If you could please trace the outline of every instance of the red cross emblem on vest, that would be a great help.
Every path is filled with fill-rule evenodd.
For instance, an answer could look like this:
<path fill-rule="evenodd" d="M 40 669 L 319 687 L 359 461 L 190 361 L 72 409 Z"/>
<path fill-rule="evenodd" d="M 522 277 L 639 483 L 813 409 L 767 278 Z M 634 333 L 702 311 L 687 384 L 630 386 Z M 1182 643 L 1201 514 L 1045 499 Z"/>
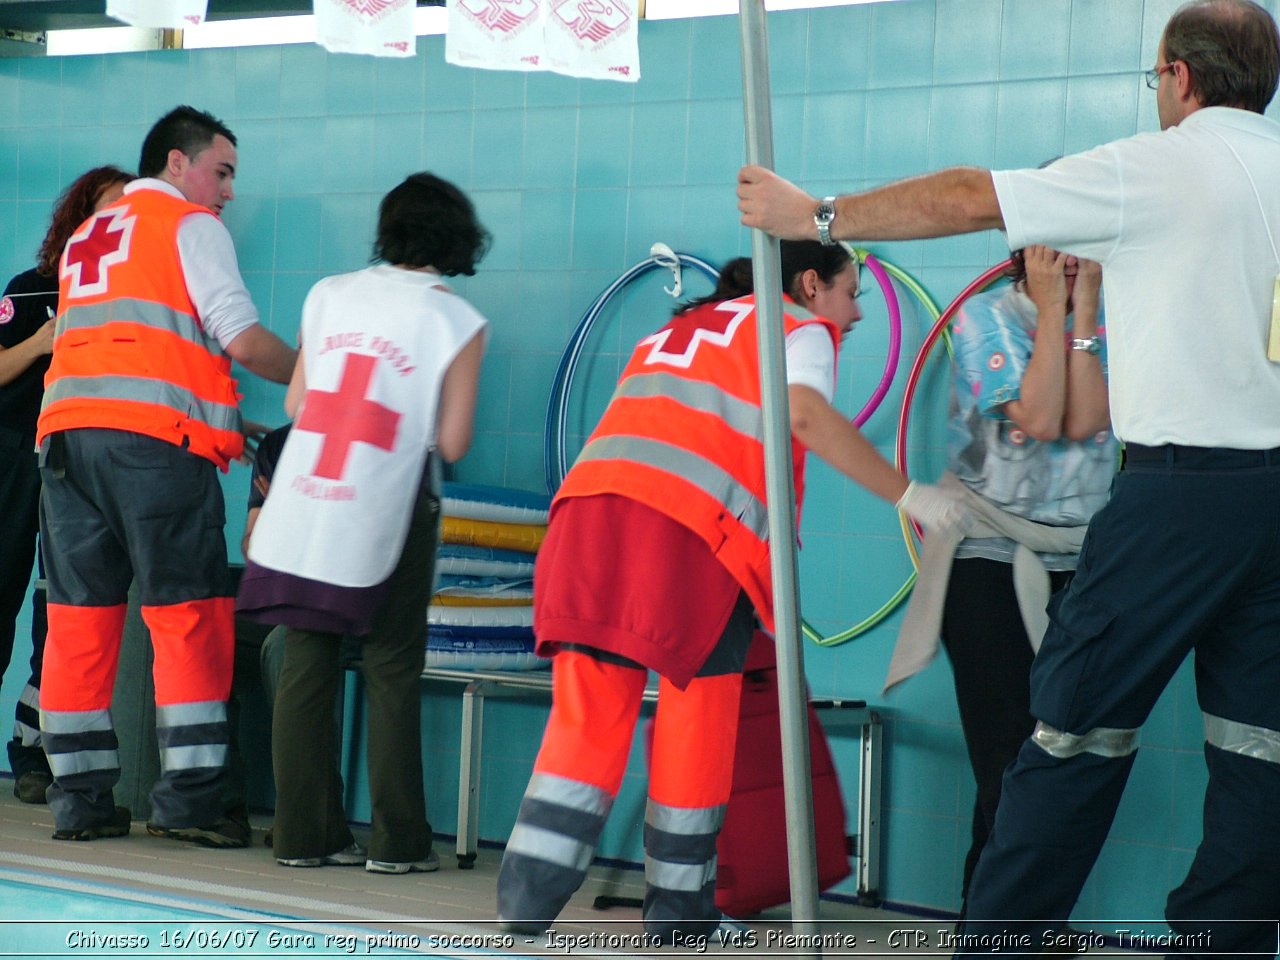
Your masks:
<path fill-rule="evenodd" d="M 61 269 L 61 278 L 70 280 L 70 295 L 74 297 L 91 296 L 107 292 L 109 267 L 128 259 L 132 233 L 137 216 L 130 213 L 127 207 L 107 209 L 89 219 L 69 240 L 64 251 Z"/>
<path fill-rule="evenodd" d="M 640 341 L 641 346 L 649 343 L 652 347 L 645 361 L 649 364 L 662 363 L 683 368 L 689 368 L 700 345 L 724 346 L 731 342 L 742 322 L 754 309 L 754 303 L 743 301 L 729 301 L 718 305 L 712 310 L 696 310 L 676 317 L 662 330 Z"/>
<path fill-rule="evenodd" d="M 314 476 L 335 480 L 342 478 L 352 445 L 359 441 L 389 451 L 394 448 L 398 423 L 402 414 L 367 398 L 369 386 L 378 361 L 377 357 L 355 353 L 346 355 L 340 383 L 336 391 L 307 390 L 302 412 L 295 425 L 295 429 L 324 434 L 321 452 L 313 471 Z"/>

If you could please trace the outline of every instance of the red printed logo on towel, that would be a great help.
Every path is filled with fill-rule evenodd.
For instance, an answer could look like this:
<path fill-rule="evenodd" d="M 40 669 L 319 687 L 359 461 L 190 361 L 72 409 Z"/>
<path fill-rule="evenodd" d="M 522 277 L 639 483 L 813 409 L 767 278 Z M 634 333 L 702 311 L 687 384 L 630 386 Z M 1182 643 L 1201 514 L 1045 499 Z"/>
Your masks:
<path fill-rule="evenodd" d="M 128 259 L 131 237 L 136 218 L 126 207 L 106 210 L 90 219 L 68 242 L 64 252 L 60 277 L 70 280 L 70 295 L 77 297 L 92 296 L 106 292 L 109 268 Z"/>
<path fill-rule="evenodd" d="M 6 296 L 0 300 L 0 324 L 7 324 L 12 320 L 15 314 L 15 306 L 13 301 L 10 297 Z"/>
<path fill-rule="evenodd" d="M 1002 369 L 1006 362 L 1006 356 L 1000 352 L 996 352 L 991 355 L 988 362 L 989 369 L 996 371 Z"/>
<path fill-rule="evenodd" d="M 468 15 L 482 27 L 495 33 L 512 33 L 536 21 L 539 8 L 538 0 L 456 0 L 457 8 Z"/>
<path fill-rule="evenodd" d="M 393 5 L 393 0 L 342 0 L 343 4 L 362 17 L 375 18 Z"/>
<path fill-rule="evenodd" d="M 631 19 L 631 14 L 625 5 L 615 0 L 552 0 L 552 11 L 569 29 L 577 39 L 599 45 L 626 28 Z"/>

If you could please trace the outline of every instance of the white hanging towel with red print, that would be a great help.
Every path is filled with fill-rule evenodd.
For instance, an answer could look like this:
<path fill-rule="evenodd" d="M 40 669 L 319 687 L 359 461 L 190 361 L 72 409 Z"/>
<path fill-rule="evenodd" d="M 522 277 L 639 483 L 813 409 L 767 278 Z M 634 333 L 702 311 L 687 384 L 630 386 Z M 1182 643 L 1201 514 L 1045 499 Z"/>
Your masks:
<path fill-rule="evenodd" d="M 570 76 L 592 79 L 610 79 L 635 82 L 639 79 L 638 30 L 638 10 L 634 0 L 548 0 L 549 9 L 546 20 L 545 39 L 545 59 L 547 69 Z"/>
<path fill-rule="evenodd" d="M 499 70 L 530 71 L 542 69 L 544 0 L 447 0 L 446 61 L 461 66 Z"/>
<path fill-rule="evenodd" d="M 208 0 L 107 0 L 106 9 L 107 16 L 135 27 L 155 29 L 187 29 L 202 24 L 206 17 Z"/>
<path fill-rule="evenodd" d="M 307 391 L 277 466 L 249 547 L 249 559 L 262 567 L 344 587 L 370 587 L 389 577 L 401 554 L 429 449 L 434 445 L 439 397 L 444 374 L 458 353 L 487 323 L 481 315 L 433 275 L 381 264 L 357 272 L 326 278 L 314 286 L 305 301 L 300 336 Z"/>
<path fill-rule="evenodd" d="M 361 54 L 388 57 L 410 57 L 416 55 L 416 37 L 414 21 L 415 0 L 313 0 L 318 43 L 330 52 Z"/>
<path fill-rule="evenodd" d="M 445 60 L 456 65 L 499 70 L 549 70 L 576 77 L 633 81 L 639 80 L 637 0 L 449 0 Z"/>

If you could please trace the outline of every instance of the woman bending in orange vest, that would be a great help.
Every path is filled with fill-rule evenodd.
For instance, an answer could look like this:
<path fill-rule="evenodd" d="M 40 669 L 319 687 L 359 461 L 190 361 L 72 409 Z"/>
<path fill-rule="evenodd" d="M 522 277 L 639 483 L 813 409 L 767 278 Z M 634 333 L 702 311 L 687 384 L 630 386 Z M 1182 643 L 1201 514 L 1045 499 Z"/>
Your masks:
<path fill-rule="evenodd" d="M 637 344 L 604 415 L 557 493 L 535 576 L 535 629 L 539 654 L 554 657 L 553 704 L 540 752 L 505 853 L 498 883 L 498 916 L 508 930 L 537 934 L 548 927 L 580 885 L 624 773 L 649 669 L 661 675 L 645 823 L 645 931 L 668 941 L 709 936 L 721 919 L 714 902 L 716 839 L 730 791 L 743 661 L 757 618 L 773 630 L 756 313 L 748 264 L 735 260 L 723 271 L 715 294 L 681 307 L 664 327 Z M 845 475 L 929 526 L 963 524 L 968 514 L 954 496 L 931 486 L 909 483 L 832 404 L 839 341 L 861 317 L 857 268 L 843 247 L 782 241 L 781 250 L 789 400 L 797 504 L 803 500 L 804 454 L 810 449 Z"/>

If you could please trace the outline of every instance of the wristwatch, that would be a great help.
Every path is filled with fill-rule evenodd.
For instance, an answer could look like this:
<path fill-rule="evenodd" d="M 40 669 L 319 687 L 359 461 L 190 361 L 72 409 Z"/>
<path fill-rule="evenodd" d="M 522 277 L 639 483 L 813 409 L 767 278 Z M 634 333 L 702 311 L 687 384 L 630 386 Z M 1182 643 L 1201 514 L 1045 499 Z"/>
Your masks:
<path fill-rule="evenodd" d="M 1101 345 L 1100 337 L 1096 336 L 1085 338 L 1074 338 L 1071 342 L 1071 348 L 1095 355 L 1100 353 Z"/>
<path fill-rule="evenodd" d="M 814 213 L 814 222 L 817 228 L 819 242 L 825 246 L 832 246 L 837 242 L 830 236 L 830 227 L 836 216 L 835 201 L 835 196 L 828 196 L 821 200 Z"/>

